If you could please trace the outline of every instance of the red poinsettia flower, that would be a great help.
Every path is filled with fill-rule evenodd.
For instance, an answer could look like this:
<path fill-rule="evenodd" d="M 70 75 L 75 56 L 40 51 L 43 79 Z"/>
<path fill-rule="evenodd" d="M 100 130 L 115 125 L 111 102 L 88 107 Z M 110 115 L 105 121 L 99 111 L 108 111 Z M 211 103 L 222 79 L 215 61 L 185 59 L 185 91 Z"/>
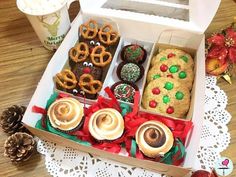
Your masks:
<path fill-rule="evenodd" d="M 207 57 L 208 58 L 218 58 L 222 63 L 229 62 L 226 60 L 228 60 L 234 63 L 236 62 L 236 33 L 232 27 L 229 28 L 225 30 L 226 34 L 225 35 L 221 34 L 217 34 L 207 39 L 207 42 L 211 44 L 212 45 L 208 52 Z"/>

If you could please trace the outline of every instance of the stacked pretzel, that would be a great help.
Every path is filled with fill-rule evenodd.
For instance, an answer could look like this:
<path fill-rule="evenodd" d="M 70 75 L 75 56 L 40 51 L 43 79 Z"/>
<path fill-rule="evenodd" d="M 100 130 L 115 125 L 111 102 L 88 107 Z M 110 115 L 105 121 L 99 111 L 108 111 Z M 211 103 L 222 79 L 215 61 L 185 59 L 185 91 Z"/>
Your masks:
<path fill-rule="evenodd" d="M 105 24 L 99 28 L 98 23 L 94 20 L 90 20 L 79 27 L 79 40 L 77 44 L 69 50 L 69 61 L 70 69 L 65 69 L 59 73 L 55 75 L 55 80 L 57 89 L 65 91 L 77 95 L 81 95 L 81 93 L 88 98 L 94 98 L 101 89 L 103 84 L 101 79 L 105 78 L 103 68 L 107 70 L 112 60 L 113 56 L 112 49 L 116 49 L 119 39 L 119 35 L 117 31 L 113 30 L 113 26 L 109 24 Z"/>

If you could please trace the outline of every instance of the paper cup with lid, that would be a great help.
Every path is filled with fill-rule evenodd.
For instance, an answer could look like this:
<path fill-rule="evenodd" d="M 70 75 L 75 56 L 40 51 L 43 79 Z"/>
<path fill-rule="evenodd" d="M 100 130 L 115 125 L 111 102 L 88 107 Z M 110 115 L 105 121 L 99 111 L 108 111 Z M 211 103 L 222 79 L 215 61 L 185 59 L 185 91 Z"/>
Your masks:
<path fill-rule="evenodd" d="M 44 47 L 50 50 L 54 50 L 57 49 L 63 40 L 66 34 L 69 30 L 71 24 L 68 12 L 68 9 L 71 3 L 77 0 L 56 0 L 58 1 L 52 0 L 17 0 L 17 6 L 21 12 L 23 12 L 27 17 L 40 40 Z"/>

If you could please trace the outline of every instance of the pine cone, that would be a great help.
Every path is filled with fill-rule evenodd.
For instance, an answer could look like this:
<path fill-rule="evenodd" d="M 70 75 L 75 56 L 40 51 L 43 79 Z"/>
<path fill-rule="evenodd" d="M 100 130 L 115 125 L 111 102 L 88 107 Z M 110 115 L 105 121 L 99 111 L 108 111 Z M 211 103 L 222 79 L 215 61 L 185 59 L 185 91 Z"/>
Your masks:
<path fill-rule="evenodd" d="M 22 122 L 21 122 L 26 109 L 26 107 L 24 106 L 20 106 L 14 105 L 8 108 L 4 111 L 3 112 L 0 118 L 0 122 L 1 126 L 4 131 L 5 132 L 11 135 L 12 134 L 14 134 L 16 132 L 28 132 L 26 133 L 30 132 L 23 126 Z"/>
<path fill-rule="evenodd" d="M 36 142 L 30 134 L 18 132 L 12 135 L 6 140 L 4 145 L 5 149 L 4 155 L 9 157 L 12 162 L 17 163 L 28 160 L 30 158 L 34 151 L 36 146 Z"/>

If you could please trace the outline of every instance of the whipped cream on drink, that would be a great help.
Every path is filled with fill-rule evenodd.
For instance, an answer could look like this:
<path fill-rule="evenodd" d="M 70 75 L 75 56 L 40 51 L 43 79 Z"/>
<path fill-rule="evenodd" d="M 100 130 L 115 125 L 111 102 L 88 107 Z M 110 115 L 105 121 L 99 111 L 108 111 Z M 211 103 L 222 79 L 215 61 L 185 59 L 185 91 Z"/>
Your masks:
<path fill-rule="evenodd" d="M 56 11 L 54 10 L 58 10 L 65 4 L 66 0 L 18 0 L 17 3 L 20 10 L 28 14 L 35 15 L 44 15 Z"/>

